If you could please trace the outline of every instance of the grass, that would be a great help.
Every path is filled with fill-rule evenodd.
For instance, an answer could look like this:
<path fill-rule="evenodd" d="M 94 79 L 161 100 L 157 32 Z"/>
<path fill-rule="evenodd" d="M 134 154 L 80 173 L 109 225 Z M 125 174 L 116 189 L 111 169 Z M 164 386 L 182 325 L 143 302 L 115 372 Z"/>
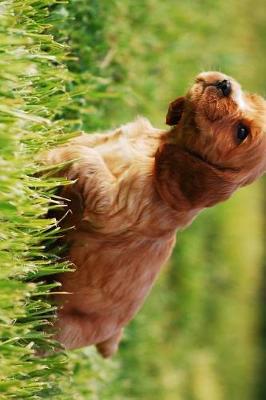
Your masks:
<path fill-rule="evenodd" d="M 49 207 L 58 205 L 53 190 L 61 183 L 50 178 L 40 179 L 36 173 L 40 170 L 35 158 L 41 151 L 65 141 L 83 129 L 89 132 L 116 126 L 140 113 L 150 118 L 155 125 L 162 126 L 168 102 L 184 91 L 195 74 L 204 69 L 220 69 L 237 77 L 250 90 L 266 91 L 263 73 L 265 66 L 265 14 L 263 0 L 258 0 L 255 8 L 250 0 L 230 2 L 230 6 L 220 0 L 174 4 L 170 1 L 147 0 L 134 2 L 114 0 L 109 2 L 73 0 L 68 3 L 52 0 L 7 0 L 0 3 L 0 82 L 0 142 L 1 146 L 0 203 L 1 236 L 0 309 L 0 399 L 78 399 L 124 400 L 129 399 L 162 400 L 251 400 L 263 398 L 263 379 L 258 390 L 260 370 L 259 305 L 259 289 L 262 272 L 262 187 L 260 183 L 241 191 L 228 203 L 203 213 L 188 230 L 178 235 L 177 246 L 170 265 L 163 272 L 144 308 L 127 330 L 119 355 L 111 362 L 102 361 L 92 348 L 42 357 L 36 356 L 36 351 L 50 350 L 57 346 L 43 330 L 55 313 L 49 301 L 50 286 L 39 282 L 45 276 L 66 268 L 45 246 L 58 233 L 53 221 L 45 218 Z"/>
<path fill-rule="evenodd" d="M 54 308 L 49 301 L 49 292 L 55 285 L 35 283 L 46 275 L 64 270 L 67 266 L 59 262 L 56 255 L 46 253 L 44 243 L 57 234 L 54 221 L 44 218 L 50 205 L 56 206 L 58 202 L 53 195 L 54 188 L 60 183 L 53 179 L 42 180 L 35 175 L 39 170 L 35 160 L 37 154 L 52 146 L 64 142 L 70 137 L 77 134 L 76 129 L 77 121 L 69 118 L 62 118 L 73 102 L 74 91 L 70 94 L 75 76 L 64 66 L 69 54 L 68 46 L 55 41 L 51 33 L 51 27 L 60 21 L 58 13 L 50 14 L 49 8 L 56 6 L 56 1 L 5 1 L 1 2 L 0 50 L 1 54 L 1 97 L 0 112 L 1 134 L 0 216 L 1 222 L 1 281 L 0 312 L 1 365 L 0 398 L 36 399 L 41 398 L 73 398 L 75 392 L 69 380 L 71 373 L 68 357 L 62 352 L 46 357 L 38 357 L 35 351 L 49 351 L 58 346 L 43 330 L 54 315 Z M 95 378 L 97 366 L 91 369 L 91 382 Z M 94 393 L 96 389 L 92 386 L 89 392 Z M 94 89 L 97 94 L 97 84 Z"/>

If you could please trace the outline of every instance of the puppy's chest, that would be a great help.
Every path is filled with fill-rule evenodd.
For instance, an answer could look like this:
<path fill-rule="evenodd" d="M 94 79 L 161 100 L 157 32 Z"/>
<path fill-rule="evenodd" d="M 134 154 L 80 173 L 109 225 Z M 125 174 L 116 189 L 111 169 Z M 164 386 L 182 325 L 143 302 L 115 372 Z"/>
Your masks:
<path fill-rule="evenodd" d="M 125 308 L 127 317 L 129 317 L 128 312 L 134 312 L 144 300 L 151 288 L 153 283 L 157 276 L 162 266 L 170 256 L 174 241 L 174 236 L 170 239 L 145 242 L 141 245 L 136 247 L 127 253 L 126 246 L 124 250 L 124 255 L 121 254 L 112 265 L 111 269 L 106 270 L 102 277 L 102 286 L 103 290 L 112 300 L 114 304 L 121 305 Z"/>
<path fill-rule="evenodd" d="M 153 240 L 144 239 L 130 235 L 120 236 L 120 238 L 117 242 L 102 239 L 98 240 L 84 236 L 77 245 L 72 246 L 69 256 L 71 261 L 77 266 L 76 278 L 79 284 L 90 287 L 99 288 L 106 297 L 106 301 L 110 300 L 113 304 L 123 302 L 127 299 L 127 303 L 137 303 L 143 299 L 151 286 L 161 267 L 167 260 L 171 253 L 175 240 L 175 235 L 168 235 L 159 239 Z M 74 278 L 71 283 L 75 282 Z"/>

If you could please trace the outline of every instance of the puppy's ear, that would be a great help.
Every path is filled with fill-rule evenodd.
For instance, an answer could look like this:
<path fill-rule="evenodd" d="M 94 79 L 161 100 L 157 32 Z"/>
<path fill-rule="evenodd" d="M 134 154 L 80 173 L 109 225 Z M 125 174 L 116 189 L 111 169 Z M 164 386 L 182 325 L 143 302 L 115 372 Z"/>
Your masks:
<path fill-rule="evenodd" d="M 229 198 L 239 185 L 233 173 L 226 171 L 222 171 L 184 150 L 175 144 L 165 144 L 161 150 L 156 155 L 156 185 L 159 192 L 166 201 L 175 209 L 180 210 L 184 210 L 210 207 Z"/>
<path fill-rule="evenodd" d="M 179 97 L 169 104 L 168 112 L 166 118 L 166 124 L 172 126 L 177 124 L 181 118 L 182 114 L 184 110 L 185 102 L 185 97 Z"/>

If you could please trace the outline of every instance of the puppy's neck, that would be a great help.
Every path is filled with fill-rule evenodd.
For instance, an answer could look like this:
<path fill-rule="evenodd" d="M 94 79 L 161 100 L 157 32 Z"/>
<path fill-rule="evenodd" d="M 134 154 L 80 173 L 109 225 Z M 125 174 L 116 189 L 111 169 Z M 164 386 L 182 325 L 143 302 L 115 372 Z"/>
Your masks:
<path fill-rule="evenodd" d="M 187 196 L 183 193 L 181 185 L 181 172 L 176 164 L 176 155 L 171 151 L 174 149 L 175 145 L 165 142 L 159 147 L 155 156 L 154 173 L 154 177 L 155 187 L 160 196 L 163 201 L 175 211 L 186 212 L 192 211 L 193 207 L 188 200 Z"/>
<path fill-rule="evenodd" d="M 172 209 L 182 212 L 190 212 L 194 210 L 196 214 L 203 208 L 212 206 L 229 198 L 238 186 L 233 177 L 228 171 L 221 171 L 204 161 L 194 156 L 187 151 L 183 149 L 177 144 L 167 142 L 163 140 L 157 151 L 155 156 L 154 177 L 155 185 L 156 189 L 163 201 L 169 205 Z"/>

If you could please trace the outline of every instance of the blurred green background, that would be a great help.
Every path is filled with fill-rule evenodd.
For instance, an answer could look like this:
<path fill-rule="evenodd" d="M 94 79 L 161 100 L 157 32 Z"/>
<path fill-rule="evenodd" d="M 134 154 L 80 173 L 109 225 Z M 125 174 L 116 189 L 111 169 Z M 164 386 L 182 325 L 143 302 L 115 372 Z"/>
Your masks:
<path fill-rule="evenodd" d="M 126 330 L 125 339 L 116 358 L 119 364 L 115 378 L 102 395 L 115 399 L 247 400 L 263 398 L 262 346 L 261 342 L 262 320 L 261 296 L 263 271 L 263 182 L 261 181 L 248 188 L 241 190 L 228 202 L 205 212 L 184 232 L 178 234 L 177 246 L 171 261 L 162 274 L 144 308 Z M 133 118 L 139 114 L 147 116 L 155 126 L 164 127 L 164 119 L 169 101 L 184 93 L 197 73 L 204 70 L 221 70 L 239 80 L 245 89 L 265 94 L 265 62 L 266 28 L 265 2 L 261 1 L 192 1 L 183 2 L 150 0 L 138 1 L 113 1 L 107 4 L 95 2 L 71 2 L 70 11 L 75 18 L 80 13 L 72 38 L 76 53 L 83 62 L 70 66 L 74 71 L 78 68 L 85 73 L 90 66 L 91 59 L 99 69 L 94 72 L 110 80 L 107 93 L 118 92 L 120 96 L 101 101 L 104 111 L 96 123 L 96 128 L 114 127 Z M 89 131 L 93 129 L 90 115 L 83 117 L 83 129 Z M 101 23 L 92 35 L 91 28 L 100 18 Z M 85 50 L 88 42 L 94 54 L 88 54 Z M 99 46 L 95 50 L 95 39 Z"/>
<path fill-rule="evenodd" d="M 264 0 L 199 1 L 147 0 L 72 0 L 68 2 L 52 0 L 8 0 L 0 3 L 0 78 L 1 158 L 4 173 L 0 175 L 0 220 L 6 223 L 2 225 L 0 253 L 3 267 L 0 278 L 0 340 L 1 350 L 0 399 L 28 399 L 171 400 L 261 400 L 266 398 L 265 373 L 265 299 L 263 295 L 265 264 L 265 207 L 262 180 L 240 191 L 226 203 L 205 211 L 186 231 L 178 233 L 177 243 L 172 259 L 164 269 L 144 307 L 126 330 L 118 355 L 111 361 L 102 361 L 93 348 L 36 358 L 35 347 L 50 348 L 52 344 L 40 328 L 54 311 L 42 296 L 54 287 L 33 285 L 32 280 L 62 269 L 55 255 L 46 252 L 41 242 L 53 238 L 50 222 L 43 219 L 57 182 L 43 181 L 36 177 L 37 164 L 32 161 L 36 154 L 53 145 L 63 142 L 78 131 L 94 132 L 115 127 L 140 115 L 148 117 L 155 126 L 163 128 L 168 103 L 186 91 L 196 74 L 204 70 L 220 70 L 235 77 L 245 89 L 265 95 L 266 39 L 266 9 Z"/>

